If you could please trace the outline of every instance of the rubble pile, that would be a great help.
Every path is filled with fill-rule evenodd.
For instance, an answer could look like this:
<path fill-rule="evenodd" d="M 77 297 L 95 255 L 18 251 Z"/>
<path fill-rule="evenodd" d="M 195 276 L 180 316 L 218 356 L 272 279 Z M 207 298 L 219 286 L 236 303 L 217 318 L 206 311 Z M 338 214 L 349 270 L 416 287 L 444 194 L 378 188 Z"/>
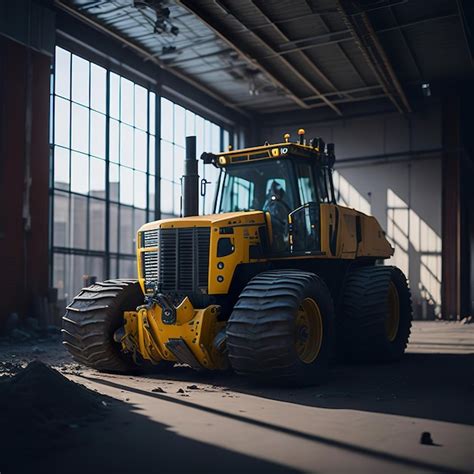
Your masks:
<path fill-rule="evenodd" d="M 104 406 L 108 406 L 103 397 L 79 384 L 72 382 L 58 372 L 42 362 L 35 360 L 11 377 L 7 376 L 0 378 L 0 431 L 14 436 L 14 430 L 23 435 L 27 433 L 46 434 L 54 435 L 84 422 L 99 418 L 104 414 Z"/>

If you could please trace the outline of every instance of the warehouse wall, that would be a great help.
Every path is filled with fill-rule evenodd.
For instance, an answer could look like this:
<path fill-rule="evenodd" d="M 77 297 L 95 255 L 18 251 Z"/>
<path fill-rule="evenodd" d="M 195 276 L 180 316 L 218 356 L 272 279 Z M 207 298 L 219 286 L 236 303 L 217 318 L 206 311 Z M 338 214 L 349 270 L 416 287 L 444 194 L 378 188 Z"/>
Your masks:
<path fill-rule="evenodd" d="M 0 285 L 2 297 L 0 301 L 0 333 L 11 313 L 34 316 L 44 316 L 41 307 L 48 294 L 48 190 L 49 168 L 48 128 L 49 112 L 50 60 L 48 56 L 32 50 L 6 37 L 0 36 L 0 113 L 0 260 L 1 264 Z M 27 162 L 30 163 L 30 180 L 27 179 Z"/>
<path fill-rule="evenodd" d="M 400 267 L 408 276 L 412 290 L 416 318 L 432 318 L 441 311 L 441 149 L 441 107 L 437 103 L 423 106 L 419 112 L 406 117 L 396 113 L 383 113 L 375 115 L 334 121 L 297 123 L 293 125 L 274 125 L 263 127 L 261 137 L 270 141 L 281 141 L 282 134 L 289 130 L 295 138 L 297 127 L 305 127 L 307 139 L 320 135 L 326 142 L 334 142 L 336 146 L 335 184 L 339 191 L 340 202 L 372 214 L 379 220 L 396 250 L 390 262 Z"/>

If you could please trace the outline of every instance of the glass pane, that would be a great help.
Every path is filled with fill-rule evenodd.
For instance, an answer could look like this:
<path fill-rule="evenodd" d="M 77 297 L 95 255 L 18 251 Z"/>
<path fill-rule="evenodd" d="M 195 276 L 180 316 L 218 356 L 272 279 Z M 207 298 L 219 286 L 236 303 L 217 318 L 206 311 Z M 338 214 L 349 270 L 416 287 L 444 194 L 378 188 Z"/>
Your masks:
<path fill-rule="evenodd" d="M 118 201 L 119 197 L 119 166 L 111 163 L 109 166 L 109 194 L 111 200 Z"/>
<path fill-rule="evenodd" d="M 109 277 L 112 278 L 119 278 L 118 271 L 118 262 L 117 258 L 112 257 L 109 259 L 110 271 Z"/>
<path fill-rule="evenodd" d="M 119 115 L 120 109 L 119 105 L 120 87 L 120 77 L 116 74 L 111 72 L 109 81 L 110 95 L 110 102 L 109 104 L 110 116 L 116 119 L 119 119 Z"/>
<path fill-rule="evenodd" d="M 208 152 L 212 152 L 212 148 L 211 129 L 211 122 L 210 122 L 206 120 L 204 124 L 204 151 Z"/>
<path fill-rule="evenodd" d="M 133 172 L 131 169 L 120 167 L 120 203 L 126 204 L 133 205 Z"/>
<path fill-rule="evenodd" d="M 161 212 L 167 214 L 173 214 L 173 183 L 162 178 L 161 183 Z"/>
<path fill-rule="evenodd" d="M 90 195 L 95 197 L 99 197 L 105 199 L 105 161 L 91 157 L 90 162 Z"/>
<path fill-rule="evenodd" d="M 147 204 L 147 197 L 146 178 L 146 174 L 141 172 L 135 171 L 134 178 L 134 206 L 145 209 Z"/>
<path fill-rule="evenodd" d="M 110 252 L 118 252 L 118 232 L 119 226 L 118 222 L 119 210 L 119 206 L 116 204 L 110 204 L 110 216 L 109 239 Z"/>
<path fill-rule="evenodd" d="M 185 112 L 184 108 L 178 105 L 175 105 L 175 116 L 174 129 L 175 127 L 174 134 L 174 141 L 175 143 L 184 147 L 185 145 Z"/>
<path fill-rule="evenodd" d="M 105 234 L 106 212 L 105 202 L 94 199 L 90 199 L 89 204 L 90 219 L 89 224 L 89 248 L 93 250 L 105 250 Z"/>
<path fill-rule="evenodd" d="M 71 225 L 70 246 L 77 248 L 86 248 L 87 242 L 87 198 L 82 196 L 71 195 L 71 215 L 70 213 Z"/>
<path fill-rule="evenodd" d="M 101 281 L 105 279 L 104 266 L 104 257 L 85 257 L 85 275 L 92 276 L 96 277 L 97 281 Z"/>
<path fill-rule="evenodd" d="M 195 135 L 195 115 L 192 111 L 186 110 L 186 116 L 185 114 L 186 120 L 186 136 L 191 136 Z"/>
<path fill-rule="evenodd" d="M 80 153 L 75 152 L 71 152 L 71 191 L 84 194 L 87 194 L 89 190 L 89 161 L 88 156 Z"/>
<path fill-rule="evenodd" d="M 134 146 L 133 139 L 133 127 L 120 123 L 120 164 L 129 167 L 133 167 L 133 150 Z"/>
<path fill-rule="evenodd" d="M 168 180 L 173 181 L 173 146 L 171 143 L 161 140 L 161 155 L 160 159 L 161 165 L 161 177 Z"/>
<path fill-rule="evenodd" d="M 120 112 L 120 120 L 133 126 L 134 112 L 133 114 L 134 109 L 133 105 L 134 99 L 133 83 L 125 78 L 121 77 L 120 103 L 121 107 Z"/>
<path fill-rule="evenodd" d="M 71 54 L 63 49 L 56 46 L 55 53 L 55 93 L 69 99 L 70 97 L 70 66 Z"/>
<path fill-rule="evenodd" d="M 54 149 L 54 187 L 67 190 L 69 189 L 69 150 L 56 146 Z"/>
<path fill-rule="evenodd" d="M 224 129 L 223 134 L 223 138 L 222 151 L 227 151 L 230 143 L 230 135 L 228 131 Z"/>
<path fill-rule="evenodd" d="M 205 205 L 204 214 L 211 214 L 213 211 L 215 194 L 217 190 L 217 185 L 219 177 L 220 170 L 212 166 L 206 166 L 206 179 L 211 183 L 206 186 Z"/>
<path fill-rule="evenodd" d="M 89 104 L 89 62 L 75 55 L 72 55 L 72 100 L 83 105 L 88 106 Z"/>
<path fill-rule="evenodd" d="M 53 287 L 58 290 L 58 301 L 65 300 L 65 284 L 67 267 L 66 266 L 66 255 L 62 254 L 54 253 L 53 260 Z M 67 300 L 67 305 L 69 302 Z"/>
<path fill-rule="evenodd" d="M 136 264 L 135 260 L 126 260 L 123 259 L 119 260 L 119 272 L 120 278 L 136 278 Z"/>
<path fill-rule="evenodd" d="M 147 222 L 147 215 L 146 210 L 136 209 L 135 210 L 135 219 L 134 223 L 135 231 L 135 240 L 136 238 L 136 233 L 141 226 Z"/>
<path fill-rule="evenodd" d="M 127 254 L 135 254 L 135 249 L 133 241 L 135 232 L 133 220 L 133 208 L 124 206 L 120 207 L 120 239 L 119 252 Z"/>
<path fill-rule="evenodd" d="M 134 163 L 136 169 L 146 172 L 147 170 L 147 136 L 146 132 L 136 129 L 135 130 L 135 141 L 134 146 L 135 150 L 134 157 L 135 161 Z"/>
<path fill-rule="evenodd" d="M 164 98 L 161 98 L 161 138 L 171 142 L 173 141 L 173 103 L 168 100 Z"/>
<path fill-rule="evenodd" d="M 149 173 L 153 175 L 155 174 L 155 169 L 156 153 L 155 148 L 156 144 L 155 141 L 155 137 L 149 134 Z"/>
<path fill-rule="evenodd" d="M 103 113 L 106 113 L 106 70 L 98 65 L 91 63 L 91 108 L 95 109 Z"/>
<path fill-rule="evenodd" d="M 149 176 L 149 209 L 153 210 L 154 212 L 155 208 L 155 184 L 156 182 L 155 177 L 151 176 L 150 178 Z"/>
<path fill-rule="evenodd" d="M 106 120 L 105 115 L 92 111 L 91 112 L 91 133 L 90 150 L 90 154 L 103 158 L 105 158 L 105 145 L 106 133 L 105 129 L 106 125 Z"/>
<path fill-rule="evenodd" d="M 119 135 L 119 122 L 110 118 L 109 127 L 109 158 L 111 162 L 119 163 L 119 148 L 120 144 Z"/>
<path fill-rule="evenodd" d="M 73 103 L 72 106 L 72 141 L 71 148 L 81 152 L 88 153 L 89 149 L 89 112 L 87 108 Z"/>
<path fill-rule="evenodd" d="M 70 223 L 69 214 L 69 195 L 56 192 L 54 196 L 54 230 L 53 238 L 54 240 L 53 245 L 57 247 L 66 247 L 69 243 L 69 227 Z"/>
<path fill-rule="evenodd" d="M 300 200 L 300 204 L 306 204 L 310 202 L 316 202 L 317 198 L 315 193 L 316 191 L 316 186 L 313 177 L 312 166 L 305 164 L 297 163 L 298 185 Z"/>
<path fill-rule="evenodd" d="M 66 147 L 70 146 L 69 138 L 70 140 L 70 102 L 61 98 L 57 97 L 55 98 L 54 125 L 54 144 Z"/>
<path fill-rule="evenodd" d="M 221 144 L 220 143 L 220 127 L 215 124 L 211 124 L 211 152 L 216 153 L 220 151 Z"/>
<path fill-rule="evenodd" d="M 196 145 L 197 151 L 197 156 L 201 156 L 201 154 L 205 151 L 204 148 L 204 119 L 201 117 L 196 115 L 196 134 L 197 140 L 196 138 L 197 143 Z"/>
<path fill-rule="evenodd" d="M 155 134 L 156 132 L 155 128 L 156 126 L 156 122 L 155 118 L 156 114 L 156 97 L 155 93 L 151 92 L 149 94 L 149 127 L 148 129 L 149 133 Z"/>
<path fill-rule="evenodd" d="M 147 90 L 140 86 L 135 84 L 135 127 L 141 128 L 143 130 L 147 130 L 147 118 L 148 113 L 147 104 Z"/>
<path fill-rule="evenodd" d="M 184 165 L 185 153 L 184 149 L 177 146 L 174 146 L 174 158 L 173 162 L 174 168 L 174 180 L 176 183 L 180 183 L 180 180 L 184 172 Z"/>
<path fill-rule="evenodd" d="M 173 188 L 173 192 L 174 196 L 173 201 L 173 214 L 177 216 L 181 214 L 181 208 L 182 204 L 181 201 L 182 193 L 181 184 L 174 183 Z"/>
<path fill-rule="evenodd" d="M 67 290 L 66 294 L 68 299 L 72 299 L 81 289 L 84 285 L 85 267 L 85 257 L 83 256 L 71 255 L 67 257 L 68 261 L 67 282 L 66 286 Z"/>

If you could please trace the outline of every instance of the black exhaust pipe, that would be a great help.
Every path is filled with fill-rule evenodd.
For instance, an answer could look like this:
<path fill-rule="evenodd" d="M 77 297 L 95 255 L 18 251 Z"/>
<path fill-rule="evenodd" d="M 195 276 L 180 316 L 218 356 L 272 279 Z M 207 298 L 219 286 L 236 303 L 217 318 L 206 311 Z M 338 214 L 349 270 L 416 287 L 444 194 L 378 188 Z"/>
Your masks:
<path fill-rule="evenodd" d="M 183 182 L 182 192 L 183 191 L 182 201 L 183 203 L 183 217 L 192 216 L 197 216 L 199 213 L 199 186 L 198 163 L 196 156 L 196 136 L 188 136 L 186 139 L 186 154 L 185 159 L 184 174 L 182 178 Z"/>

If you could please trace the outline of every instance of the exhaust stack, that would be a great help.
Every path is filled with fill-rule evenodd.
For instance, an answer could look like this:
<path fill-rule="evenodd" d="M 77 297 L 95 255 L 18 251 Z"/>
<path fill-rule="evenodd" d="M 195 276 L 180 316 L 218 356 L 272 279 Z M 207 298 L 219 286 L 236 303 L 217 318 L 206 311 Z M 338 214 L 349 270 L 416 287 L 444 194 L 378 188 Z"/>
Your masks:
<path fill-rule="evenodd" d="M 185 159 L 184 174 L 182 178 L 183 182 L 183 194 L 182 198 L 183 206 L 183 217 L 192 216 L 197 216 L 199 213 L 199 196 L 198 191 L 199 187 L 198 162 L 196 158 L 196 136 L 188 136 L 186 139 L 186 152 Z"/>

